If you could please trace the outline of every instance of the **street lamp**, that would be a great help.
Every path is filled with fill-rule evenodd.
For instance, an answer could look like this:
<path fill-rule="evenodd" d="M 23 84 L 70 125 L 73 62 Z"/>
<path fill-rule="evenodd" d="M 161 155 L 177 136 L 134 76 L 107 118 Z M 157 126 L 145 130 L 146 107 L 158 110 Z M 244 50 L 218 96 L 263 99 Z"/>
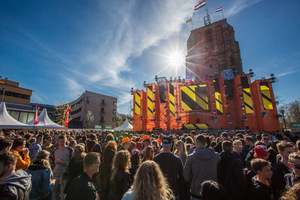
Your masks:
<path fill-rule="evenodd" d="M 4 99 L 5 89 L 6 88 L 2 87 L 3 92 L 2 97 L 2 103 Z"/>
<path fill-rule="evenodd" d="M 286 129 L 286 125 L 285 114 L 284 116 L 285 112 L 284 110 L 280 110 L 280 111 L 282 115 L 285 129 Z"/>

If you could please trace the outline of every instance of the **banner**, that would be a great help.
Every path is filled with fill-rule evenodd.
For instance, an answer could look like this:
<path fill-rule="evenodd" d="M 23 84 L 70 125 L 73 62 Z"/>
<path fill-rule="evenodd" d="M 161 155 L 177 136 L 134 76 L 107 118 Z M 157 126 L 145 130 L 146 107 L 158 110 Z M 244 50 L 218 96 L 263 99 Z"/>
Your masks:
<path fill-rule="evenodd" d="M 35 114 L 34 125 L 38 124 L 39 123 L 38 120 L 38 103 L 36 103 L 36 110 Z"/>
<path fill-rule="evenodd" d="M 69 106 L 67 110 L 67 115 L 66 119 L 65 126 L 68 127 L 68 123 L 69 115 Z"/>

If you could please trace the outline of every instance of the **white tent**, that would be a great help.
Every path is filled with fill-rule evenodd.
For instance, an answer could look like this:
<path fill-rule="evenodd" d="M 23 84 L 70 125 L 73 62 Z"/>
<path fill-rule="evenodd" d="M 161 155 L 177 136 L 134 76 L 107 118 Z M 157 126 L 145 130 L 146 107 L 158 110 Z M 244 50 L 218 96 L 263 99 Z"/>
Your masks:
<path fill-rule="evenodd" d="M 39 123 L 35 125 L 34 124 L 34 120 L 31 121 L 27 123 L 28 125 L 33 126 L 34 129 L 65 129 L 66 131 L 67 127 L 62 126 L 55 123 L 48 117 L 47 110 L 44 108 L 40 115 L 39 114 L 38 121 Z"/>
<path fill-rule="evenodd" d="M 132 131 L 133 130 L 133 126 L 129 123 L 127 117 L 125 121 L 121 126 L 120 126 L 114 129 L 114 131 L 123 131 L 121 130 L 126 131 Z"/>
<path fill-rule="evenodd" d="M 0 129 L 32 129 L 32 126 L 30 126 L 26 124 L 22 123 L 18 121 L 8 114 L 6 107 L 5 101 L 0 104 Z"/>

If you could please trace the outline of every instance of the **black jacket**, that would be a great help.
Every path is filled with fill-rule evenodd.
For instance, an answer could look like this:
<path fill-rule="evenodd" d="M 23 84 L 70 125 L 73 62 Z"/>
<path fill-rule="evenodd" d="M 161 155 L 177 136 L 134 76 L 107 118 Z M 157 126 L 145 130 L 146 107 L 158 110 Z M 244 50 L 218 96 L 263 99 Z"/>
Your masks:
<path fill-rule="evenodd" d="M 110 185 L 110 190 L 108 195 L 108 199 L 111 200 L 121 200 L 123 196 L 128 190 L 130 187 L 132 182 L 130 178 L 130 173 L 126 172 L 123 170 L 118 170 L 116 174 Z"/>
<path fill-rule="evenodd" d="M 7 177 L 1 182 L 0 183 L 0 200 L 4 199 L 7 200 L 29 200 L 29 197 L 31 189 L 31 175 L 22 170 L 19 170 Z"/>
<path fill-rule="evenodd" d="M 285 174 L 291 173 L 290 169 L 285 165 L 281 162 L 277 162 L 272 168 L 273 174 L 271 181 L 271 183 L 274 193 L 275 199 L 279 199 L 282 194 L 285 190 L 286 183 L 285 182 L 284 178 Z"/>
<path fill-rule="evenodd" d="M 66 195 L 66 200 L 95 200 L 96 198 L 97 192 L 89 176 L 84 172 L 84 173 L 74 179 L 71 183 L 67 191 L 66 190 L 67 197 Z"/>
<path fill-rule="evenodd" d="M 169 184 L 175 195 L 180 194 L 181 189 L 184 182 L 183 173 L 183 164 L 181 158 L 171 153 L 161 153 L 157 155 L 152 159 L 160 166 L 160 168 L 167 179 Z"/>
<path fill-rule="evenodd" d="M 252 180 L 252 184 L 251 193 L 252 200 L 275 200 L 272 188 L 269 185 L 269 187 L 263 183 L 257 180 L 255 176 Z"/>
<path fill-rule="evenodd" d="M 223 151 L 220 154 L 221 159 L 217 167 L 217 174 L 218 182 L 225 187 L 228 191 L 232 199 L 240 200 L 241 199 L 247 199 L 246 191 L 246 178 L 243 172 L 243 165 L 241 160 L 232 153 Z"/>

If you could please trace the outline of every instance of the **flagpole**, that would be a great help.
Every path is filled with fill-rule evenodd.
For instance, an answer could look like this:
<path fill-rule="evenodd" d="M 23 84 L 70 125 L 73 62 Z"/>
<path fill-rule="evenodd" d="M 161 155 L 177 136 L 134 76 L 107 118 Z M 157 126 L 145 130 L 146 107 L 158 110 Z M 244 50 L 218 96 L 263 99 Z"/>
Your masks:
<path fill-rule="evenodd" d="M 223 7 L 222 10 L 223 19 L 225 19 L 223 11 Z"/>
<path fill-rule="evenodd" d="M 193 20 L 191 20 L 192 26 L 192 31 L 193 29 Z"/>

